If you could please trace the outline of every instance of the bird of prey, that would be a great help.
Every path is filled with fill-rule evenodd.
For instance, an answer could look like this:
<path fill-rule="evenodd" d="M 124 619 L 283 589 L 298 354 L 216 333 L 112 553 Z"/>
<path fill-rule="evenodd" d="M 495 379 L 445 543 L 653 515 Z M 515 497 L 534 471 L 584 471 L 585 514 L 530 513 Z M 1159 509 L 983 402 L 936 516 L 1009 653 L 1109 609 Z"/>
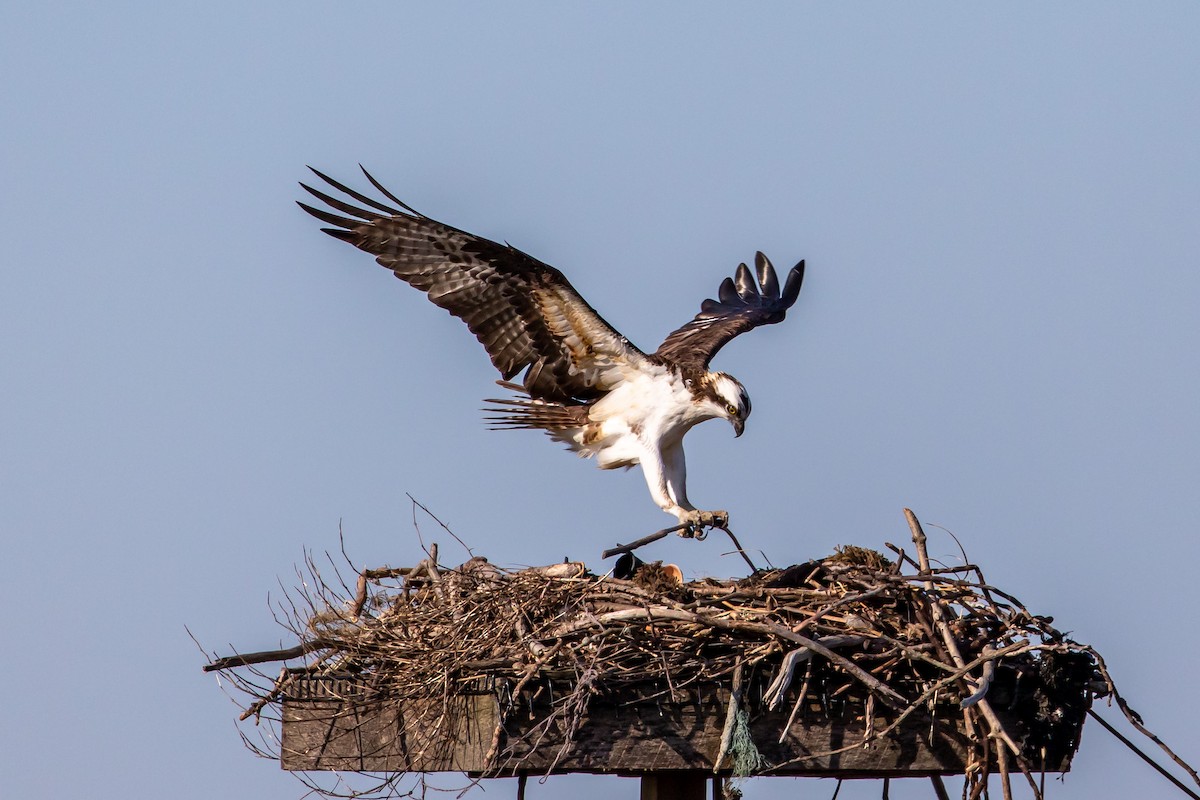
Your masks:
<path fill-rule="evenodd" d="M 687 498 L 683 437 L 694 425 L 708 419 L 725 418 L 740 437 L 752 404 L 743 385 L 729 374 L 708 369 L 711 358 L 732 338 L 756 327 L 780 322 L 799 295 L 804 272 L 803 260 L 790 271 L 781 290 L 774 267 L 760 251 L 755 257 L 757 280 L 744 263 L 720 284 L 717 300 L 706 299 L 693 319 L 668 335 L 655 352 L 644 353 L 609 325 L 577 292 L 560 271 L 511 246 L 484 239 L 426 217 L 395 197 L 364 169 L 365 177 L 394 207 L 348 187 L 313 169 L 315 175 L 342 195 L 336 197 L 301 183 L 302 188 L 327 206 L 328 210 L 298 203 L 307 212 L 330 226 L 321 230 L 376 256 L 376 261 L 468 325 L 502 375 L 500 385 L 516 394 L 487 410 L 496 428 L 540 429 L 582 457 L 594 457 L 601 469 L 641 466 L 653 501 L 664 511 L 675 516 L 684 535 L 700 535 L 704 528 L 727 526 L 727 512 L 698 510 Z M 523 372 L 519 385 L 511 380 Z"/>

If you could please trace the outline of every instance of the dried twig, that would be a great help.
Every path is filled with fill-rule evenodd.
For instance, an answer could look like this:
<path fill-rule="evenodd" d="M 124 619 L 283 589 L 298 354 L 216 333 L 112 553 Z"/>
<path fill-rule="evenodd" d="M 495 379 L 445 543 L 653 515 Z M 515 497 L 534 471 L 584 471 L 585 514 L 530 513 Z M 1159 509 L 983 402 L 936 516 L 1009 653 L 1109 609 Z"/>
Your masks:
<path fill-rule="evenodd" d="M 685 523 L 658 530 L 659 531 L 636 540 L 626 545 L 619 544 L 602 552 L 602 558 L 607 559 L 613 556 L 625 553 L 631 553 L 638 548 L 662 539 L 671 533 L 685 529 L 689 526 Z"/>
<path fill-rule="evenodd" d="M 1088 709 L 1088 714 L 1110 733 L 1143 760 L 1171 782 L 1184 793 L 1195 800 L 1200 800 L 1200 795 L 1171 774 L 1103 718 L 1092 709 Z"/>
<path fill-rule="evenodd" d="M 263 663 L 291 660 L 331 645 L 319 639 L 312 639 L 290 648 L 233 655 L 216 659 L 202 668 L 206 672 L 227 670 L 232 668 Z"/>

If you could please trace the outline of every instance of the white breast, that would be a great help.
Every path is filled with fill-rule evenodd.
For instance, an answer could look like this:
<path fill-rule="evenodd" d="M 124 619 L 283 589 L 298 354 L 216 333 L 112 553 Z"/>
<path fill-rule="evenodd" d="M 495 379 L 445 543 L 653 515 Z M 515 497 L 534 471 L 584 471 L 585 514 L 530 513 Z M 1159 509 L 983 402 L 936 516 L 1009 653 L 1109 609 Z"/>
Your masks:
<path fill-rule="evenodd" d="M 560 438 L 583 457 L 596 457 L 601 468 L 629 467 L 639 463 L 648 452 L 658 453 L 665 447 L 678 442 L 692 426 L 717 415 L 710 409 L 694 403 L 691 392 L 680 375 L 666 367 L 655 365 L 652 370 L 633 374 L 592 407 L 589 417 L 599 429 L 577 431 Z"/>

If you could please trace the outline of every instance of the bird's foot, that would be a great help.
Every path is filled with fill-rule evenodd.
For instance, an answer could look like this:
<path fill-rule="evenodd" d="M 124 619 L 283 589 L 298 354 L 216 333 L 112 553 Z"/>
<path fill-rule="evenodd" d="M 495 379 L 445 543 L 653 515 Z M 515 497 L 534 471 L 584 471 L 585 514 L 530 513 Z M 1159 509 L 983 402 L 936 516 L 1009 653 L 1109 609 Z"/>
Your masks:
<path fill-rule="evenodd" d="M 714 511 L 690 510 L 680 521 L 684 527 L 680 532 L 680 537 L 704 540 L 708 528 L 719 528 L 724 529 L 728 527 L 729 519 L 728 513 L 722 510 Z"/>

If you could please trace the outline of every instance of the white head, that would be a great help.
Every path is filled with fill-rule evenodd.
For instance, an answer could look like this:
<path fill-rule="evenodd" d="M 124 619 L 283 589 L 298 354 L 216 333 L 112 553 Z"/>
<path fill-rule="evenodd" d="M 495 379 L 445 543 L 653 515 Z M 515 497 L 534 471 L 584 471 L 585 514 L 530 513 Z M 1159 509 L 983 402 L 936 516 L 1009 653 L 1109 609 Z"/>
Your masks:
<path fill-rule="evenodd" d="M 730 375 L 718 372 L 710 372 L 705 375 L 702 383 L 704 390 L 701 401 L 711 406 L 715 416 L 727 419 L 734 426 L 735 436 L 741 436 L 745 422 L 751 411 L 751 402 L 743 385 Z"/>

